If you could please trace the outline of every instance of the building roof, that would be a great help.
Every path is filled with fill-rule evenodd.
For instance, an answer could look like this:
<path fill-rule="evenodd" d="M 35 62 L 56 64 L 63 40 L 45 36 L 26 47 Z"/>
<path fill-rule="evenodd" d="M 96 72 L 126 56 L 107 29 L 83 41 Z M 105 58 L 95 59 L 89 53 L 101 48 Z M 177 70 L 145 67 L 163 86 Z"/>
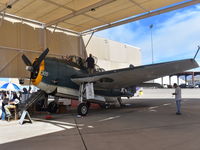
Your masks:
<path fill-rule="evenodd" d="M 97 31 L 117 25 L 145 18 L 150 16 L 155 15 L 176 9 L 188 6 L 194 4 L 199 3 L 200 0 L 55 0 L 57 1 L 51 0 L 0 0 L 0 11 L 3 16 L 3 12 L 10 14 L 15 15 L 21 18 L 25 18 L 37 21 L 43 23 L 47 27 L 52 26 L 52 25 L 78 32 L 84 32 L 89 31 L 92 29 L 97 29 Z M 129 20 L 122 20 L 126 18 Z M 123 22 L 118 22 L 120 20 Z"/>

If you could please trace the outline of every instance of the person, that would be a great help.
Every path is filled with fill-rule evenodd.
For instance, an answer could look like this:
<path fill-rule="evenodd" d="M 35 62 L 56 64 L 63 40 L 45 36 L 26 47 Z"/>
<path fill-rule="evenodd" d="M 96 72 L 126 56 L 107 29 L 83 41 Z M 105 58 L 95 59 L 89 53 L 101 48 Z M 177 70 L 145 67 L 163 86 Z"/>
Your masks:
<path fill-rule="evenodd" d="M 94 73 L 94 68 L 95 64 L 94 57 L 93 59 L 92 54 L 89 54 L 89 57 L 86 59 L 87 67 L 89 74 Z"/>
<path fill-rule="evenodd" d="M 21 92 L 20 99 L 22 104 L 26 104 L 25 103 L 28 98 L 28 90 L 25 88 L 23 88 L 23 92 Z"/>
<path fill-rule="evenodd" d="M 1 119 L 3 114 L 4 116 L 3 112 L 4 114 L 3 109 L 2 104 L 3 106 L 2 94 L 0 97 L 0 117 Z"/>
<path fill-rule="evenodd" d="M 15 108 L 16 108 L 16 106 L 19 102 L 19 98 L 16 93 L 15 91 L 13 94 L 13 98 L 10 100 L 9 100 L 8 104 L 4 106 L 5 111 L 6 113 L 6 117 L 9 117 L 7 118 L 11 117 L 11 114 L 10 109 Z"/>
<path fill-rule="evenodd" d="M 175 88 L 175 92 L 171 94 L 174 95 L 175 95 L 176 106 L 177 110 L 176 114 L 179 115 L 181 115 L 181 100 L 182 98 L 181 93 L 181 89 L 175 82 L 173 86 Z"/>
<path fill-rule="evenodd" d="M 8 104 L 8 100 L 7 95 L 5 91 L 3 91 L 1 97 L 2 101 L 1 106 L 1 112 L 2 110 L 1 116 L 1 120 L 5 120 L 6 113 L 4 107 L 4 106 Z"/>
<path fill-rule="evenodd" d="M 28 90 L 25 88 L 23 88 L 23 94 L 28 94 Z"/>
<path fill-rule="evenodd" d="M 78 63 L 81 68 L 85 67 L 83 66 L 83 62 L 81 58 L 79 56 L 78 59 Z"/>

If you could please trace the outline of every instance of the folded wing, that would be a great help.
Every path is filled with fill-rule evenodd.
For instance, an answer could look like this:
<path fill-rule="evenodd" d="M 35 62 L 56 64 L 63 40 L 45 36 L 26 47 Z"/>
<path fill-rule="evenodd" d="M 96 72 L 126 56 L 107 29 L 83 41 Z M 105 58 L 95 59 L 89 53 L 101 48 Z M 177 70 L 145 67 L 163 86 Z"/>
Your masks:
<path fill-rule="evenodd" d="M 95 87 L 98 88 L 109 88 L 107 89 L 114 88 L 121 88 L 128 87 L 141 84 L 144 82 L 151 80 L 168 75 L 170 75 L 194 68 L 199 67 L 198 63 L 193 59 L 187 59 L 183 60 L 167 62 L 149 65 L 140 66 L 132 68 L 126 68 L 108 71 L 96 73 L 89 75 L 81 75 L 73 77 L 72 78 L 71 80 L 76 83 L 79 84 L 86 82 L 93 82 Z"/>

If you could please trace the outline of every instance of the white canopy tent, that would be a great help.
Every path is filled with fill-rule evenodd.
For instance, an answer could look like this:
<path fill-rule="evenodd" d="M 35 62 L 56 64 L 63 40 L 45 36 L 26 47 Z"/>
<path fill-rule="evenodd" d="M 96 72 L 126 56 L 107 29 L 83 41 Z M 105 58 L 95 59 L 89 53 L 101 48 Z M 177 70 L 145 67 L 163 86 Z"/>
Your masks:
<path fill-rule="evenodd" d="M 200 3 L 200 0 L 55 0 L 57 1 L 51 0 L 0 0 L 0 11 L 2 16 L 9 16 L 13 15 L 17 18 L 28 21 L 34 20 L 33 22 L 41 25 L 44 27 L 60 27 L 69 31 L 73 31 L 75 33 L 85 33 L 92 30 L 98 31 L 115 26 L 130 22 L 163 13 L 195 4 Z"/>
<path fill-rule="evenodd" d="M 87 54 L 85 43 L 82 36 L 91 32 L 103 30 L 112 27 L 163 13 L 173 10 L 200 3 L 200 0 L 126 0 L 48 0 L 0 0 L 0 52 L 1 56 L 0 63 L 0 77 L 11 77 L 28 78 L 30 74 L 24 70 L 25 66 L 22 61 L 21 56 L 24 52 L 33 61 L 47 46 L 50 50 L 49 55 L 59 57 L 69 55 L 76 55 L 85 58 Z M 97 47 L 94 43 L 94 46 L 88 46 L 90 53 L 92 48 L 99 51 L 103 48 L 99 46 Z M 6 20 L 15 20 L 15 24 Z M 31 27 L 30 24 L 35 26 Z"/>

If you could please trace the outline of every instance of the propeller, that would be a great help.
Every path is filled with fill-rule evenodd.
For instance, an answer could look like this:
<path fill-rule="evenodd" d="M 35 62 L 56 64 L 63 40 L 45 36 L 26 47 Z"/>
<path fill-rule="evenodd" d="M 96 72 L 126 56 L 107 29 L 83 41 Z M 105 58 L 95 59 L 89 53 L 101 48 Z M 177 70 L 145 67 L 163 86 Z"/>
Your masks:
<path fill-rule="evenodd" d="M 33 63 L 33 65 L 27 56 L 23 54 L 22 56 L 22 60 L 23 60 L 27 67 L 27 70 L 31 72 L 31 78 L 33 78 L 37 76 L 38 70 L 42 61 L 44 60 L 49 51 L 48 47 L 47 49 L 43 51 L 39 57 L 37 58 L 36 59 Z"/>
<path fill-rule="evenodd" d="M 41 63 L 45 58 L 49 51 L 48 47 L 44 52 L 43 50 L 43 53 L 39 56 L 40 57 L 35 60 L 37 61 L 34 61 L 33 66 L 34 69 L 35 67 L 36 71 L 39 67 Z"/>
<path fill-rule="evenodd" d="M 22 57 L 23 60 L 27 67 L 28 66 L 32 66 L 32 64 L 27 56 L 23 54 Z"/>

